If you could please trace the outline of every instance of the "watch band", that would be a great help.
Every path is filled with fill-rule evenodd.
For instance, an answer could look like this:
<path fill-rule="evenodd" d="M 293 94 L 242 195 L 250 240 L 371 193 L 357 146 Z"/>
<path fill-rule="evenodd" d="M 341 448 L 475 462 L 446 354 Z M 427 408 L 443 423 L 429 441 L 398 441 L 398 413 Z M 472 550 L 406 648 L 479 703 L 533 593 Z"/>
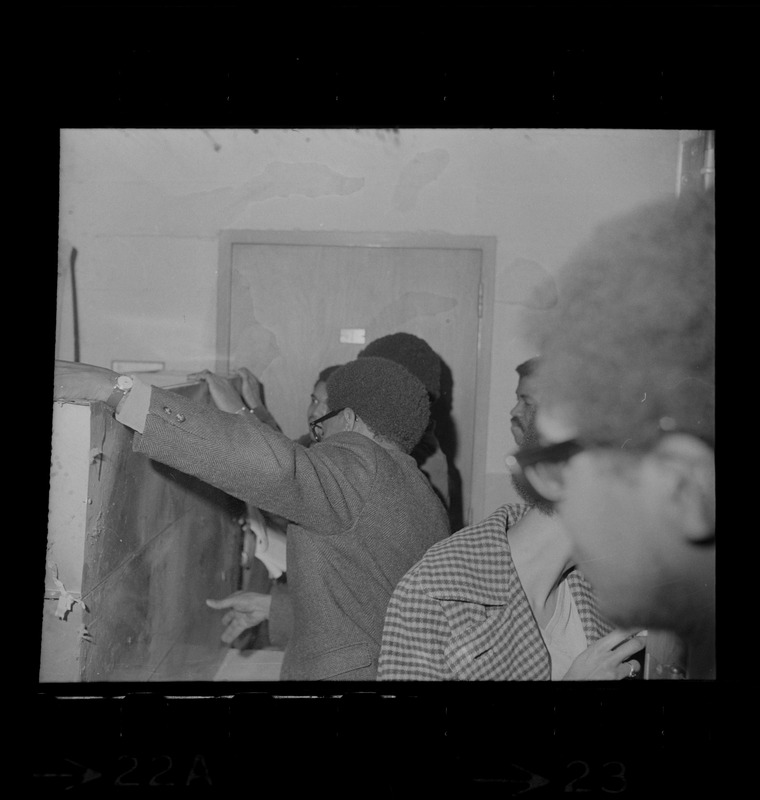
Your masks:
<path fill-rule="evenodd" d="M 133 380 L 130 376 L 120 375 L 116 380 L 112 391 L 109 397 L 105 402 L 115 411 L 120 401 L 126 396 L 133 386 Z"/>

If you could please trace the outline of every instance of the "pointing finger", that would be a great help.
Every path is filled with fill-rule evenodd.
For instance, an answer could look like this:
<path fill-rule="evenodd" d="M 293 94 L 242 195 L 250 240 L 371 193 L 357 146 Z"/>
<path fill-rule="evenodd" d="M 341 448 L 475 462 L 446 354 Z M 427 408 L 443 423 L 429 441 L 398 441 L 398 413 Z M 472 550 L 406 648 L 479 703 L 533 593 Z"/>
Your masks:
<path fill-rule="evenodd" d="M 221 599 L 207 599 L 206 604 L 210 607 L 218 610 L 233 607 L 235 603 L 235 597 L 228 597 Z"/>

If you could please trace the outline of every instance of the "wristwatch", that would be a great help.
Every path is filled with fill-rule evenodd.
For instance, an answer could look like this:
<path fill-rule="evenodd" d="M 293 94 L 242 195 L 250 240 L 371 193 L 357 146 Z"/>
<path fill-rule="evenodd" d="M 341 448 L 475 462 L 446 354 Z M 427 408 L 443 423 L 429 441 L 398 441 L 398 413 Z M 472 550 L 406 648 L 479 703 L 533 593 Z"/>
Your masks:
<path fill-rule="evenodd" d="M 112 408 L 115 410 L 120 402 L 132 388 L 134 382 L 132 377 L 124 375 L 120 375 L 116 380 L 112 391 L 109 397 L 105 402 Z"/>

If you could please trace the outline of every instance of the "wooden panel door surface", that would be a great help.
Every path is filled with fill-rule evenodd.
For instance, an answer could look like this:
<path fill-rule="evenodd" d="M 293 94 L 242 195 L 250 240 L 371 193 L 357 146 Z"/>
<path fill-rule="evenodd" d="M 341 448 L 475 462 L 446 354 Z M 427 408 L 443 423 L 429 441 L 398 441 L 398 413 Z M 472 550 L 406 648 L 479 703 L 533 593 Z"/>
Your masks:
<path fill-rule="evenodd" d="M 493 246 L 490 240 L 461 237 L 426 237 L 410 242 L 388 235 L 378 243 L 364 244 L 361 235 L 288 234 L 278 243 L 273 235 L 226 231 L 223 236 L 219 283 L 218 370 L 223 372 L 245 366 L 253 371 L 264 383 L 267 404 L 286 434 L 294 439 L 307 432 L 306 412 L 312 387 L 321 368 L 350 361 L 370 342 L 386 334 L 404 331 L 424 338 L 443 360 L 443 397 L 437 409 L 438 437 L 461 485 L 463 523 L 472 515 L 484 482 L 488 373 L 490 362 L 490 315 L 482 315 L 483 286 L 492 285 Z"/>
<path fill-rule="evenodd" d="M 104 403 L 87 406 L 56 403 L 47 559 L 46 598 L 44 602 L 40 681 L 167 681 L 212 680 L 227 650 L 220 640 L 222 628 L 219 614 L 206 606 L 205 598 L 225 596 L 239 588 L 241 575 L 240 556 L 242 532 L 236 520 L 245 511 L 243 503 L 204 483 L 132 451 L 132 432 L 114 420 Z M 65 590 L 78 600 L 64 620 L 55 617 L 55 602 L 61 594 L 53 576 L 56 572 Z M 208 403 L 208 387 L 195 384 L 174 390 Z M 78 441 L 56 442 L 56 429 L 66 428 Z"/>

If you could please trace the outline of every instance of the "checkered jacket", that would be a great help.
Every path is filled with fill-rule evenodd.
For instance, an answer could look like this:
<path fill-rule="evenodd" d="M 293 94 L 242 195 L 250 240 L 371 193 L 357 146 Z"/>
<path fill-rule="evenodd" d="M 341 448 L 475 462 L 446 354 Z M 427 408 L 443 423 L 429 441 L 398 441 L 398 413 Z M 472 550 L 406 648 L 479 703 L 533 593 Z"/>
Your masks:
<path fill-rule="evenodd" d="M 551 680 L 550 657 L 512 561 L 507 532 L 529 509 L 530 505 L 504 505 L 482 522 L 464 529 L 433 545 L 397 585 L 387 609 L 380 654 L 378 680 Z M 589 644 L 613 629 L 599 614 L 590 585 L 576 569 L 566 577 Z"/>

